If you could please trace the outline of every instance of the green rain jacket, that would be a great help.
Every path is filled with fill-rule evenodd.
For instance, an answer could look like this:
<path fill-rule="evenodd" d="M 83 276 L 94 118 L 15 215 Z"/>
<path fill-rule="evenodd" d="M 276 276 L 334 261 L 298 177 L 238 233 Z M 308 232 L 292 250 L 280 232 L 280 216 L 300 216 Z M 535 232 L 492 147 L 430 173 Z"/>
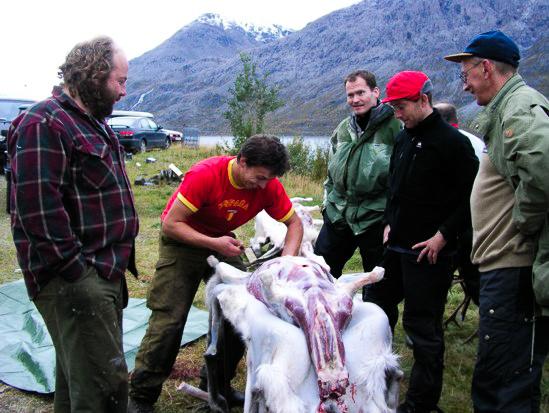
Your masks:
<path fill-rule="evenodd" d="M 324 205 L 324 212 L 329 220 L 336 228 L 348 225 L 355 235 L 359 235 L 369 227 L 382 221 L 386 202 L 389 163 L 394 143 L 394 139 L 401 129 L 401 123 L 393 117 L 394 111 L 389 105 L 381 104 L 371 109 L 369 121 L 364 131 L 360 130 L 354 114 L 341 122 L 332 135 L 331 140 L 330 157 L 328 167 L 328 177 L 325 183 Z"/>
<path fill-rule="evenodd" d="M 541 306 L 543 315 L 549 315 L 549 101 L 541 94 L 526 84 L 520 75 L 516 74 L 511 78 L 473 122 L 473 129 L 485 137 L 488 154 L 496 169 L 509 183 L 515 189 L 515 203 L 512 214 L 513 221 L 521 233 L 537 238 L 537 249 L 533 267 L 533 286 L 537 302 Z"/>

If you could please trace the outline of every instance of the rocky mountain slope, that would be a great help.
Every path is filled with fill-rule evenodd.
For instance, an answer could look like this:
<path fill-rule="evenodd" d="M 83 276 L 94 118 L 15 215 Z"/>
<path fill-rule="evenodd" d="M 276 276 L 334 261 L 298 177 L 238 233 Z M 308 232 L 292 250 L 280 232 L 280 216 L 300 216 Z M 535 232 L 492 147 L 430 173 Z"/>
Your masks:
<path fill-rule="evenodd" d="M 476 33 L 498 28 L 512 36 L 519 45 L 523 57 L 520 71 L 528 82 L 547 95 L 549 91 L 547 63 L 548 39 L 547 25 L 549 5 L 545 0 L 490 0 L 479 2 L 472 0 L 365 0 L 355 5 L 332 13 L 308 24 L 303 30 L 291 33 L 279 27 L 272 28 L 272 35 L 258 35 L 259 28 L 221 22 L 216 15 L 206 15 L 182 29 L 158 47 L 131 61 L 127 95 L 119 108 L 153 111 L 161 123 L 179 129 L 185 124 L 199 127 L 203 134 L 228 134 L 229 128 L 222 114 L 226 107 L 228 91 L 242 67 L 238 55 L 242 50 L 250 53 L 262 71 L 270 73 L 269 82 L 278 86 L 286 104 L 267 119 L 268 132 L 282 134 L 327 135 L 347 113 L 342 79 L 350 71 L 359 68 L 374 71 L 382 88 L 390 76 L 401 70 L 423 70 L 432 78 L 435 88 L 435 100 L 449 100 L 463 108 L 461 113 L 470 117 L 477 109 L 470 96 L 462 92 L 458 75 L 460 66 L 442 60 L 445 54 L 460 51 Z"/>

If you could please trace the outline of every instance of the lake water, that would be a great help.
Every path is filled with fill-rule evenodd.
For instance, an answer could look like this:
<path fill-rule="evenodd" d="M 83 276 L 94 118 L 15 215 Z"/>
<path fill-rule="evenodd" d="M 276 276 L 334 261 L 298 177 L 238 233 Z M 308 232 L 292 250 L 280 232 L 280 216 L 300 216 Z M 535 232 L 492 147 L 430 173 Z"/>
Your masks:
<path fill-rule="evenodd" d="M 210 147 L 225 142 L 232 143 L 232 136 L 200 136 L 199 146 Z M 329 143 L 329 136 L 307 136 L 303 137 L 304 143 L 311 147 L 312 149 L 316 149 L 318 147 L 326 147 Z M 285 144 L 291 143 L 294 137 L 292 136 L 280 136 L 281 141 Z"/>

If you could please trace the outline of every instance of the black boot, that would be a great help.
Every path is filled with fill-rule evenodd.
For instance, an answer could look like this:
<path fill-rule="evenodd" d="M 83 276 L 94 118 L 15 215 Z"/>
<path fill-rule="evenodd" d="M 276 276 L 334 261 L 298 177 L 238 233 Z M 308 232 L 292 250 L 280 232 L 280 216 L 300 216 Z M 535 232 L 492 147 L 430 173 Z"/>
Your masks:
<path fill-rule="evenodd" d="M 245 395 L 243 392 L 237 390 L 232 387 L 231 386 L 230 391 L 228 397 L 228 403 L 230 407 L 244 407 Z"/>

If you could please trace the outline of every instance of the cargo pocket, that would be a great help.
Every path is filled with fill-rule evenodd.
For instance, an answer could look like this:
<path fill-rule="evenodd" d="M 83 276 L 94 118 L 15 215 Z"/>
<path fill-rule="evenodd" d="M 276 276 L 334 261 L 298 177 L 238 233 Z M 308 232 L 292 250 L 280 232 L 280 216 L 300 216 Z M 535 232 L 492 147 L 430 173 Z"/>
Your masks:
<path fill-rule="evenodd" d="M 478 362 L 486 373 L 499 376 L 504 381 L 529 368 L 529 347 L 531 327 L 528 321 L 515 312 L 513 306 L 503 304 L 495 300 L 483 299 L 479 310 L 482 321 L 479 328 L 479 347 Z"/>
<path fill-rule="evenodd" d="M 159 258 L 156 264 L 154 276 L 150 287 L 147 293 L 147 305 L 151 310 L 166 311 L 172 309 L 172 302 L 177 299 L 179 290 L 178 285 L 181 281 L 177 271 L 177 258 Z"/>

